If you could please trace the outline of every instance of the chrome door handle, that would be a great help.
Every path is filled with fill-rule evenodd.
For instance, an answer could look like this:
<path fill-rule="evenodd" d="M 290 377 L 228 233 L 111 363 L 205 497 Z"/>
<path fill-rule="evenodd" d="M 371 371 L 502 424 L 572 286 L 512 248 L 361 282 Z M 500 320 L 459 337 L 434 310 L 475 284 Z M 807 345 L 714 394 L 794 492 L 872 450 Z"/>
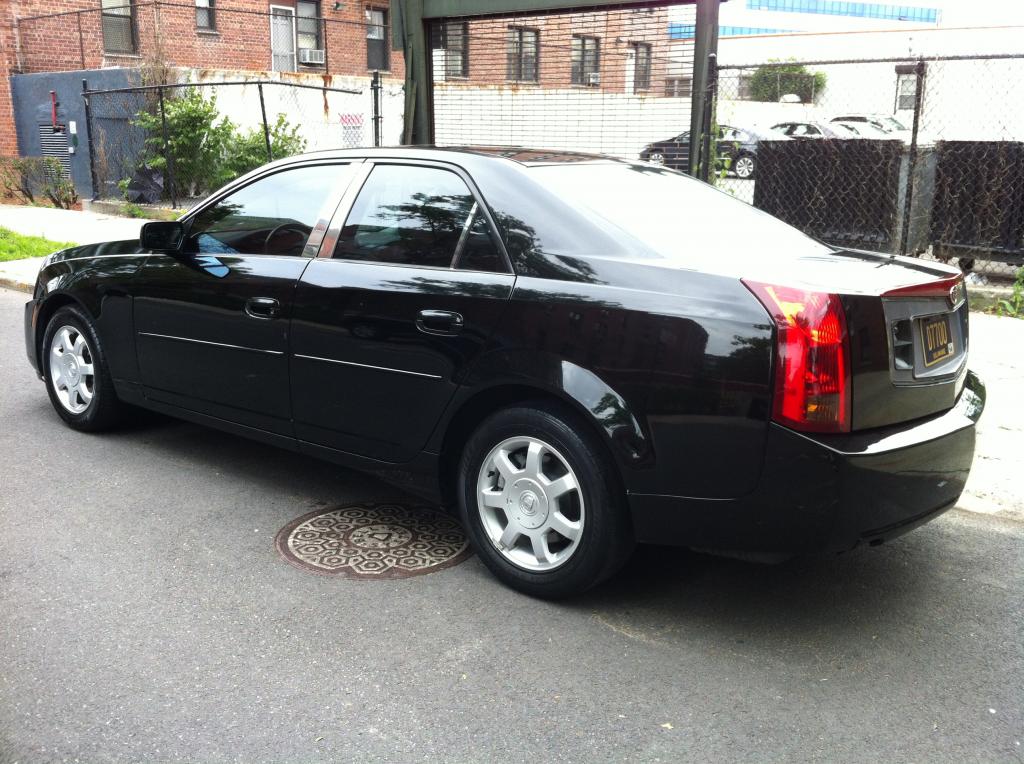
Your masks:
<path fill-rule="evenodd" d="M 245 304 L 245 313 L 251 317 L 259 319 L 272 319 L 278 316 L 280 308 L 280 304 L 278 300 L 271 298 L 258 297 L 248 298 Z"/>
<path fill-rule="evenodd" d="M 416 321 L 417 329 L 425 333 L 439 335 L 454 335 L 462 330 L 464 323 L 463 317 L 457 312 L 442 310 L 423 310 L 418 313 Z"/>

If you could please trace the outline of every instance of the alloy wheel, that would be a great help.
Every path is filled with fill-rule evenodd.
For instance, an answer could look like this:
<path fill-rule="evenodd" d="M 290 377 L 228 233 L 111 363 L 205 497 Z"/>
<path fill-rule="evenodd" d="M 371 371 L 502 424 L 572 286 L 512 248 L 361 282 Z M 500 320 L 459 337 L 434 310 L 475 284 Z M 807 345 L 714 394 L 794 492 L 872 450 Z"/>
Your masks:
<path fill-rule="evenodd" d="M 86 411 L 93 400 L 95 389 L 94 356 L 85 336 L 75 327 L 70 325 L 63 325 L 53 335 L 49 351 L 49 379 L 55 393 L 62 406 L 73 414 L 81 414 Z"/>
<path fill-rule="evenodd" d="M 507 439 L 496 445 L 481 463 L 477 483 L 477 503 L 483 530 L 490 541 L 507 561 L 520 568 L 531 571 L 549 571 L 564 565 L 577 549 L 584 529 L 585 509 L 580 483 L 566 459 L 551 445 L 535 437 L 520 436 Z"/>
<path fill-rule="evenodd" d="M 648 156 L 648 161 L 655 164 L 663 165 L 665 162 L 665 158 L 663 153 L 659 152 L 653 152 Z"/>
<path fill-rule="evenodd" d="M 735 170 L 736 173 L 739 178 L 744 179 L 751 177 L 754 171 L 754 160 L 748 156 L 743 156 L 736 161 Z"/>

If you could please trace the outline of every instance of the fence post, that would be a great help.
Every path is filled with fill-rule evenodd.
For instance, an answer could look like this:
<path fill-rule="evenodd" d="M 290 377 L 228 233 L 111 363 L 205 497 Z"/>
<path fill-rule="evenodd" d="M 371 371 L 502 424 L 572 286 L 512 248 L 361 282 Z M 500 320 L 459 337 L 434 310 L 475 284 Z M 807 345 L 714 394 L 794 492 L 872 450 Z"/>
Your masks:
<path fill-rule="evenodd" d="M 373 144 L 375 148 L 381 146 L 381 80 L 379 71 L 373 70 L 371 82 L 372 104 L 372 116 Z"/>
<path fill-rule="evenodd" d="M 266 112 L 265 105 L 263 88 L 263 84 L 261 81 L 258 85 L 258 89 L 264 136 L 268 162 L 273 161 L 273 157 L 269 129 Z"/>
<path fill-rule="evenodd" d="M 703 105 L 704 111 L 703 122 L 704 130 L 701 140 L 701 154 L 698 167 L 698 179 L 708 183 L 716 160 L 711 153 L 717 153 L 717 147 L 713 152 L 711 137 L 716 122 L 714 113 L 716 109 L 718 76 L 717 57 L 716 53 L 710 53 L 708 57 L 707 70 L 707 85 Z"/>
<path fill-rule="evenodd" d="M 919 58 L 915 67 L 916 82 L 913 121 L 910 147 L 908 157 L 906 183 L 899 249 L 899 254 L 903 255 L 907 254 L 914 185 L 914 178 L 918 149 L 918 141 L 922 102 L 925 82 L 926 66 L 924 59 Z"/>
<path fill-rule="evenodd" d="M 163 148 L 168 185 L 172 208 L 177 208 L 177 203 L 173 165 L 173 158 L 169 148 L 168 134 L 165 107 L 164 88 L 161 86 L 158 91 L 162 130 Z"/>
<path fill-rule="evenodd" d="M 88 153 L 91 190 L 91 199 L 96 200 L 99 196 L 98 181 L 96 175 L 94 150 L 93 139 L 93 130 L 91 108 L 87 80 L 82 78 L 82 90 L 83 94 L 86 134 L 86 149 Z"/>

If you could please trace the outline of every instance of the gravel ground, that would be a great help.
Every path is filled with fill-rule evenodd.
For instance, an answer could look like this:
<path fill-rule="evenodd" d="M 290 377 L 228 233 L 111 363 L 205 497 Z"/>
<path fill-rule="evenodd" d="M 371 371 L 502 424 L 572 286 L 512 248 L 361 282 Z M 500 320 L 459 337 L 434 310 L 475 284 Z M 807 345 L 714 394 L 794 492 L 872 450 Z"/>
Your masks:
<path fill-rule="evenodd" d="M 276 556 L 273 534 L 288 521 L 322 506 L 400 497 L 386 484 L 268 447 L 154 415 L 102 437 L 75 433 L 62 426 L 24 359 L 21 335 L 22 294 L 0 289 L 0 449 L 0 636 L 0 761 L 492 761 L 498 759 L 565 761 L 791 760 L 796 761 L 1021 761 L 1024 736 L 1024 531 L 1018 505 L 986 514 L 958 509 L 893 543 L 837 557 L 801 559 L 773 568 L 654 547 L 642 548 L 616 580 L 574 602 L 553 604 L 531 600 L 497 585 L 476 558 L 435 574 L 399 581 L 345 580 L 302 572 Z M 978 451 L 989 454 L 1001 437 L 1020 453 L 1019 422 L 1003 434 L 991 400 Z M 978 320 L 973 335 L 980 357 L 997 330 Z M 1012 372 L 989 392 L 1012 387 Z"/>

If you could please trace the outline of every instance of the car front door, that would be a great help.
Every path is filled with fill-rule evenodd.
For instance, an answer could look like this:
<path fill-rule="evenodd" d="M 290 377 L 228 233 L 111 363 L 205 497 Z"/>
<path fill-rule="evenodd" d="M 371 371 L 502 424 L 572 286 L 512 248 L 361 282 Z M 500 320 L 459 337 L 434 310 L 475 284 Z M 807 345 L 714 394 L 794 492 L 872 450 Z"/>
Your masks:
<path fill-rule="evenodd" d="M 186 220 L 185 246 L 179 256 L 152 254 L 135 278 L 134 325 L 141 384 L 146 398 L 278 434 L 292 436 L 288 380 L 288 325 L 296 281 L 316 251 L 352 171 L 351 164 L 321 163 L 275 169 L 208 205 Z"/>
<path fill-rule="evenodd" d="M 298 283 L 292 321 L 291 366 L 293 412 L 297 438 L 306 443 L 388 462 L 407 462 L 423 447 L 470 364 L 480 355 L 513 289 L 514 277 L 486 206 L 467 175 L 455 167 L 428 163 L 380 162 L 363 164 L 362 181 L 354 180 L 321 247 L 320 256 L 311 262 Z"/>

